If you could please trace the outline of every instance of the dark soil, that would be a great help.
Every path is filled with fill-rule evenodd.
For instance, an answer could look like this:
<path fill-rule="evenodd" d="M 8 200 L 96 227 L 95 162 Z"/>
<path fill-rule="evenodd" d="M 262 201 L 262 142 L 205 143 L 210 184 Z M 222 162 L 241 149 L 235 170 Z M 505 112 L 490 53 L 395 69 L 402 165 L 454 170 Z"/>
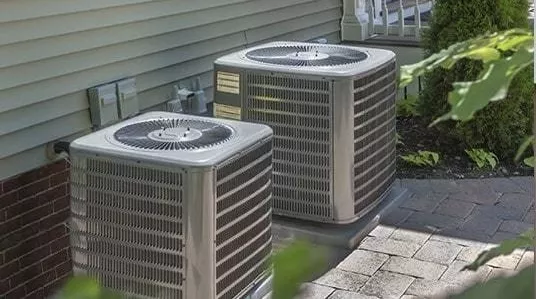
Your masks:
<path fill-rule="evenodd" d="M 515 164 L 513 160 L 507 161 L 499 161 L 497 167 L 493 170 L 488 167 L 479 170 L 474 163 L 467 155 L 459 143 L 453 140 L 448 140 L 434 128 L 428 128 L 428 123 L 417 117 L 406 118 L 397 117 L 397 130 L 403 144 L 397 144 L 397 177 L 402 178 L 450 178 L 454 179 L 469 178 L 501 177 L 522 176 L 533 176 L 533 169 L 526 166 L 522 163 Z M 422 167 L 411 165 L 399 157 L 411 153 L 415 153 L 420 150 L 424 150 L 436 152 L 440 155 L 440 161 L 435 167 Z"/>

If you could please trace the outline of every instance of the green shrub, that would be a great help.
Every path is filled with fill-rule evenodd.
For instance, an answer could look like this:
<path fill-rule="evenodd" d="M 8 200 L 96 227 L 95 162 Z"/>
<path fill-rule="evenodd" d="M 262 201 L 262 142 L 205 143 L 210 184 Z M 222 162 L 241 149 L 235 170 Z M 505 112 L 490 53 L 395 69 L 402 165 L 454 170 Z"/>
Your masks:
<path fill-rule="evenodd" d="M 494 152 L 502 159 L 511 160 L 523 138 L 531 132 L 532 88 L 532 68 L 528 68 L 516 76 L 505 100 L 491 104 L 484 109 L 476 113 L 473 120 L 464 123 L 449 121 L 437 125 L 443 134 L 459 141 L 460 149 L 481 147 L 489 149 Z M 430 21 L 430 28 L 423 32 L 423 49 L 427 57 L 455 43 L 469 39 L 488 32 L 492 32 L 515 28 L 528 28 L 528 0 L 466 0 L 462 1 L 442 0 L 437 0 L 434 9 L 434 13 Z M 478 61 L 460 60 L 451 70 L 437 69 L 424 76 L 424 88 L 419 98 L 418 109 L 419 113 L 429 121 L 441 116 L 450 110 L 447 99 L 453 82 L 468 81 L 474 81 L 482 69 L 482 62 Z"/>

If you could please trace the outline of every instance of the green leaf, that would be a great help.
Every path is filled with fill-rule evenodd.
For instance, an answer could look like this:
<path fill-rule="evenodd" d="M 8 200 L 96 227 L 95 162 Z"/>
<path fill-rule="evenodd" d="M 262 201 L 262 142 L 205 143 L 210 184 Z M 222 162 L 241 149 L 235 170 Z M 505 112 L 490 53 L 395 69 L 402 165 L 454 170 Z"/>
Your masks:
<path fill-rule="evenodd" d="M 533 299 L 535 294 L 534 291 L 534 281 L 535 277 L 534 272 L 534 266 L 529 266 L 514 275 L 510 277 L 500 277 L 492 279 L 484 283 L 476 284 L 465 290 L 460 294 L 447 297 L 453 299 L 503 299 L 507 298 L 524 299 Z"/>
<path fill-rule="evenodd" d="M 519 160 L 525 151 L 527 150 L 534 140 L 535 139 L 534 136 L 530 136 L 526 138 L 518 149 L 515 156 L 514 160 L 515 162 L 519 161 Z"/>
<path fill-rule="evenodd" d="M 478 268 L 494 258 L 503 255 L 508 255 L 512 253 L 515 249 L 530 246 L 534 243 L 535 232 L 533 229 L 513 239 L 504 241 L 496 247 L 487 250 L 480 253 L 476 260 L 472 263 L 464 267 L 462 270 L 469 270 L 476 271 Z"/>
<path fill-rule="evenodd" d="M 519 71 L 528 66 L 533 62 L 533 50 L 520 49 L 511 56 L 507 58 L 486 64 L 483 71 L 477 80 L 472 82 L 458 82 L 453 84 L 454 90 L 449 93 L 449 103 L 452 109 L 448 113 L 435 120 L 430 126 L 449 119 L 464 121 L 470 120 L 476 112 L 485 107 L 489 102 L 503 99 L 506 95 L 513 78 Z"/>
<path fill-rule="evenodd" d="M 524 159 L 524 164 L 530 167 L 533 167 L 534 168 L 536 164 L 536 160 L 534 156 L 529 157 Z"/>
<path fill-rule="evenodd" d="M 67 283 L 61 291 L 60 298 L 67 299 L 99 299 L 101 296 L 101 289 L 98 282 L 91 278 L 84 276 L 75 276 L 67 282 Z"/>
<path fill-rule="evenodd" d="M 468 58 L 472 59 L 481 60 L 486 63 L 491 61 L 500 59 L 501 57 L 501 53 L 497 50 L 496 49 L 487 47 L 482 47 L 484 48 L 479 48 L 468 51 L 464 53 L 460 54 L 454 56 L 453 59 L 457 61 L 463 58 Z"/>
<path fill-rule="evenodd" d="M 497 164 L 498 158 L 494 153 L 489 153 L 489 155 L 486 155 L 486 158 L 488 162 L 492 169 L 496 169 L 495 168 Z"/>
<path fill-rule="evenodd" d="M 298 241 L 281 251 L 273 257 L 274 276 L 273 285 L 273 298 L 282 299 L 293 299 L 299 292 L 302 283 L 310 280 L 318 272 L 324 269 L 326 263 L 324 250 L 313 248 L 308 242 L 302 241 Z"/>
<path fill-rule="evenodd" d="M 456 62 L 463 58 L 468 58 L 482 60 L 486 63 L 502 59 L 502 55 L 497 55 L 503 52 L 512 50 L 517 51 L 521 49 L 532 49 L 533 45 L 533 35 L 531 31 L 520 29 L 513 29 L 505 31 L 490 34 L 486 34 L 472 39 L 454 44 L 447 48 L 417 63 L 409 65 L 402 66 L 400 70 L 399 81 L 399 89 L 409 85 L 412 81 L 430 71 L 440 67 L 448 69 L 452 68 Z"/>

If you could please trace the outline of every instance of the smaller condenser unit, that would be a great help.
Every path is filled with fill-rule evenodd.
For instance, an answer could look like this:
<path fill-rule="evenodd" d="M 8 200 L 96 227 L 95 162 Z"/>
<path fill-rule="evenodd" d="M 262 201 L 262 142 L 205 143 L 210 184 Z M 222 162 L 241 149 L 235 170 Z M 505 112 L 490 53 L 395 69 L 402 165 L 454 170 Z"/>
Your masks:
<path fill-rule="evenodd" d="M 394 53 L 386 50 L 338 45 L 291 42 L 272 42 L 227 55 L 216 60 L 214 66 L 215 95 L 214 113 L 215 117 L 241 120 L 270 125 L 274 131 L 274 214 L 327 223 L 349 223 L 358 219 L 380 203 L 387 195 L 395 179 L 396 146 L 395 135 L 396 63 Z"/>
<path fill-rule="evenodd" d="M 78 139 L 71 144 L 72 174 L 71 240 L 74 272 L 96 278 L 106 287 L 136 298 L 208 299 L 261 298 L 259 292 L 268 289 L 271 273 L 267 263 L 271 255 L 272 131 L 268 126 L 163 112 L 152 112 L 134 118 Z"/>

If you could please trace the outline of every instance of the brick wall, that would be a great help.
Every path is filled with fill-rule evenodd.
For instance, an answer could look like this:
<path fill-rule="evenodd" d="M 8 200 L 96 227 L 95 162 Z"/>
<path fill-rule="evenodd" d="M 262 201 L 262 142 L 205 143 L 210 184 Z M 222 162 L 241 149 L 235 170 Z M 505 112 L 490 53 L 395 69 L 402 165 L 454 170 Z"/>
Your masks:
<path fill-rule="evenodd" d="M 68 230 L 65 224 L 69 214 L 69 173 L 68 164 L 64 161 L 60 161 L 0 182 L 0 298 L 10 299 L 31 298 L 45 298 L 56 290 L 71 273 L 71 264 L 69 246 Z"/>

